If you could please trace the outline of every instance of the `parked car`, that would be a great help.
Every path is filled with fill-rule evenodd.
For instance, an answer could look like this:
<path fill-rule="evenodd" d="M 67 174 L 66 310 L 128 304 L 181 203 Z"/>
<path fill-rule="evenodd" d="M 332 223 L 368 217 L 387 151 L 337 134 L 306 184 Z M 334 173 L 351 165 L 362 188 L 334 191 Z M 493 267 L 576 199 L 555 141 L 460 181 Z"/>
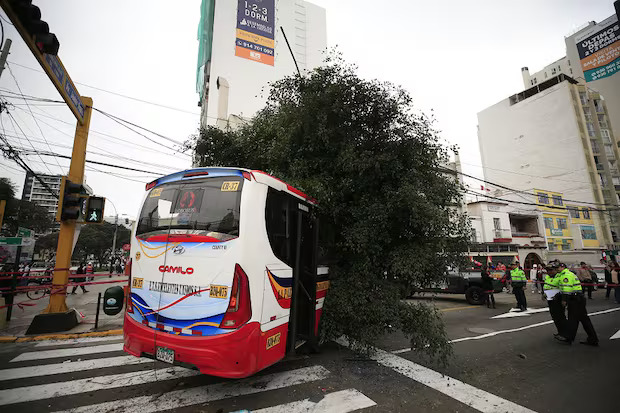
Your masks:
<path fill-rule="evenodd" d="M 446 275 L 446 279 L 443 283 L 431 286 L 413 288 L 410 295 L 417 293 L 423 293 L 464 294 L 468 303 L 472 305 L 483 305 L 483 292 L 481 275 L 479 271 L 449 271 Z M 492 273 L 493 279 L 493 289 L 496 294 L 502 291 L 503 285 L 498 278 L 499 274 Z"/>

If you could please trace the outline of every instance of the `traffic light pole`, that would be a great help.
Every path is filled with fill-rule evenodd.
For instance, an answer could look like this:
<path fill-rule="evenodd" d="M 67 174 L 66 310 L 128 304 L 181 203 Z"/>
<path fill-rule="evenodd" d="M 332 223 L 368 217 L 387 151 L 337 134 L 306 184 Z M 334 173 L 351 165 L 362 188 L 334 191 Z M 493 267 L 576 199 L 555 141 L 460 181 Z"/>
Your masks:
<path fill-rule="evenodd" d="M 67 284 L 69 280 L 69 270 L 73 248 L 73 241 L 76 224 L 75 220 L 69 221 L 61 221 L 56 258 L 56 268 L 60 268 L 60 270 L 54 271 L 52 293 L 48 307 L 44 311 L 44 313 L 66 313 L 68 310 L 66 303 Z M 87 97 L 81 97 L 84 108 L 84 120 L 83 124 L 78 123 L 76 130 L 68 178 L 72 182 L 82 184 L 84 177 L 86 149 L 93 102 L 91 98 Z"/>

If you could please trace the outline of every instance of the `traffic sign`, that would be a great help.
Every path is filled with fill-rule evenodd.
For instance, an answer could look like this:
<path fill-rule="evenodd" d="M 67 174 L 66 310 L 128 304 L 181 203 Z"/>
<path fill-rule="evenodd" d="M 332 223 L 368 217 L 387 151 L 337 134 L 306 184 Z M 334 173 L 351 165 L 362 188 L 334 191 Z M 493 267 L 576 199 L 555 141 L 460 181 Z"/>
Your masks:
<path fill-rule="evenodd" d="M 21 246 L 22 244 L 22 237 L 0 237 L 0 245 L 6 245 Z"/>
<path fill-rule="evenodd" d="M 33 236 L 33 230 L 21 227 L 19 227 L 18 226 L 17 237 L 29 238 Z"/>

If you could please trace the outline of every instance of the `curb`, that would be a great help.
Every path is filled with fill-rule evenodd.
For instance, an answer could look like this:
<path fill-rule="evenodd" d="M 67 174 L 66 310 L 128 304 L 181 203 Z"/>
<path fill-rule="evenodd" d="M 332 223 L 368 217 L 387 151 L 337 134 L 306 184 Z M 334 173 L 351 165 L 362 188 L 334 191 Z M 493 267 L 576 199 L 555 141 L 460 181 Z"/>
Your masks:
<path fill-rule="evenodd" d="M 100 337 L 118 335 L 123 335 L 123 329 L 115 329 L 111 330 L 98 332 L 73 333 L 63 334 L 54 334 L 42 335 L 27 337 L 4 336 L 0 336 L 0 343 L 27 342 L 49 340 L 62 340 L 78 338 L 91 337 Z"/>

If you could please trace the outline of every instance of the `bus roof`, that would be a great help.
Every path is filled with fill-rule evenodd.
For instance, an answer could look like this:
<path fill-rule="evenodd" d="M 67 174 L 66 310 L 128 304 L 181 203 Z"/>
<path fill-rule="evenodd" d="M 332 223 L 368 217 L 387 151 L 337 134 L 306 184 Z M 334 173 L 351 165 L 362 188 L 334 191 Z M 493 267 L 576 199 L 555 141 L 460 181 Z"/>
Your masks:
<path fill-rule="evenodd" d="M 298 198 L 315 205 L 318 204 L 316 200 L 298 189 L 277 178 L 262 171 L 231 167 L 204 167 L 200 168 L 194 168 L 181 171 L 158 178 L 150 183 L 146 184 L 146 190 L 149 190 L 161 184 L 178 181 L 186 179 L 193 179 L 208 176 L 212 177 L 223 176 L 241 176 L 251 181 L 253 179 L 257 182 L 288 193 Z"/>

